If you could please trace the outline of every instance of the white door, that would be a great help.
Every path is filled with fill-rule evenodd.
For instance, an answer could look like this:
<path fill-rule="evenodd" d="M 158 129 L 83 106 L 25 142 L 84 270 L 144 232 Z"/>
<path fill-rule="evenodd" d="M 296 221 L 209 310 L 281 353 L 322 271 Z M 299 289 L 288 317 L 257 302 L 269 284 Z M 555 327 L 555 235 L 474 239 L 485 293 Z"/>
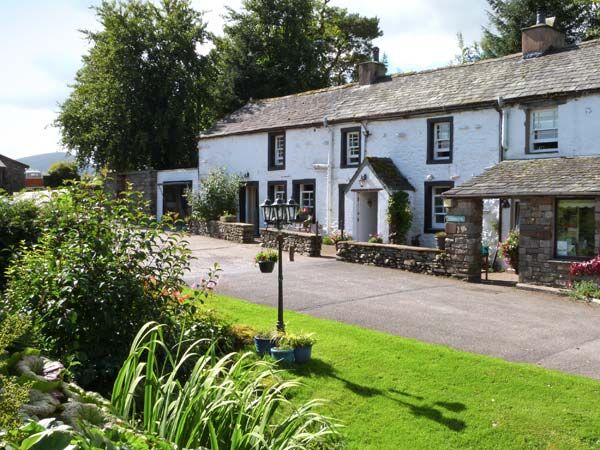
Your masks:
<path fill-rule="evenodd" d="M 357 192 L 357 216 L 356 220 L 357 224 L 357 240 L 364 242 L 368 241 L 371 235 L 377 234 L 378 192 Z"/>

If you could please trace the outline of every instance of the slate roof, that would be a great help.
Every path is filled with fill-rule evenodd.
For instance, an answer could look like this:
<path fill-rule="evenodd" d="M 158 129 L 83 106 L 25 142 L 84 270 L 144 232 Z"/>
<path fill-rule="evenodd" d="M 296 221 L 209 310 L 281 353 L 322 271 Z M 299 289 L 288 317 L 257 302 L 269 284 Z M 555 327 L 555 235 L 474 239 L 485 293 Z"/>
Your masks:
<path fill-rule="evenodd" d="M 496 59 L 426 71 L 393 75 L 386 81 L 361 86 L 356 83 L 282 97 L 253 101 L 224 119 L 201 137 L 212 137 L 270 130 L 270 129 L 322 125 L 325 116 L 330 123 L 434 112 L 476 105 L 491 106 L 501 97 L 508 102 L 535 96 L 556 95 L 600 90 L 600 38 L 569 47 L 535 58 L 524 59 L 520 53 Z"/>
<path fill-rule="evenodd" d="M 471 197 L 494 198 L 526 196 L 551 196 L 574 195 L 583 196 L 600 195 L 600 156 L 570 157 L 522 160 L 505 160 L 486 170 L 481 174 L 458 186 L 444 193 L 444 197 Z"/>
<path fill-rule="evenodd" d="M 390 193 L 398 191 L 415 191 L 414 187 L 413 187 L 400 171 L 391 158 L 383 157 L 378 157 L 366 156 L 347 185 L 349 189 L 354 183 L 356 178 L 361 172 L 366 165 L 370 166 L 373 172 L 386 190 Z"/>

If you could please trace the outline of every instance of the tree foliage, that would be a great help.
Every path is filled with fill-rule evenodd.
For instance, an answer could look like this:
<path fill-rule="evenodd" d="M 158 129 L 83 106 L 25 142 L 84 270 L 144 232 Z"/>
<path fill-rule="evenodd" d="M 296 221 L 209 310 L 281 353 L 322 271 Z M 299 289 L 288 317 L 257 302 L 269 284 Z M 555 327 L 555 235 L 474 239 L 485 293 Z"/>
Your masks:
<path fill-rule="evenodd" d="M 92 46 L 83 59 L 83 66 L 77 73 L 71 94 L 61 106 L 55 125 L 61 130 L 63 145 L 76 154 L 78 163 L 83 166 L 91 163 L 97 167 L 107 167 L 116 171 L 150 168 L 161 169 L 194 165 L 196 158 L 196 141 L 199 131 L 214 120 L 210 82 L 212 75 L 210 58 L 198 54 L 198 47 L 207 42 L 208 35 L 200 13 L 192 8 L 189 0 L 163 0 L 158 4 L 131 0 L 117 3 L 105 0 L 96 9 L 97 18 L 101 26 L 100 31 L 82 31 Z"/>
<path fill-rule="evenodd" d="M 214 53 L 217 57 L 220 75 L 226 87 L 223 91 L 229 93 L 231 109 L 239 106 L 251 98 L 261 98 L 281 96 L 344 83 L 351 79 L 356 64 L 369 59 L 372 51 L 372 40 L 382 35 L 379 26 L 379 19 L 375 17 L 365 17 L 349 12 L 344 8 L 330 6 L 327 0 L 245 0 L 241 12 L 228 8 L 224 37 L 217 39 Z"/>
<path fill-rule="evenodd" d="M 489 25 L 483 28 L 483 36 L 481 47 L 485 58 L 497 57 L 520 52 L 522 29 L 535 24 L 537 11 L 541 11 L 548 17 L 555 16 L 557 20 L 557 27 L 565 32 L 568 44 L 591 38 L 600 34 L 599 19 L 600 6 L 596 0 L 487 0 L 491 9 L 488 13 Z"/>
<path fill-rule="evenodd" d="M 44 180 L 44 184 L 48 187 L 57 187 L 62 185 L 66 181 L 77 181 L 81 178 L 78 172 L 78 166 L 76 162 L 72 161 L 58 161 L 49 166 L 48 173 Z"/>

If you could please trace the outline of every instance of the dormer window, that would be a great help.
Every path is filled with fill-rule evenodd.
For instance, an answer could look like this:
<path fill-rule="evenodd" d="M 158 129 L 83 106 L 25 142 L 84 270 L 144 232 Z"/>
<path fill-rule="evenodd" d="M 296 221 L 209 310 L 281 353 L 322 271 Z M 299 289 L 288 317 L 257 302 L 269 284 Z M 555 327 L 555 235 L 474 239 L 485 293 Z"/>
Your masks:
<path fill-rule="evenodd" d="M 276 133 L 269 133 L 269 159 L 268 170 L 285 170 L 286 151 L 286 147 L 285 132 L 278 132 Z"/>
<path fill-rule="evenodd" d="M 427 164 L 436 164 L 451 163 L 452 161 L 453 143 L 453 117 L 447 117 L 443 118 L 428 119 L 428 141 Z"/>
<path fill-rule="evenodd" d="M 533 153 L 542 152 L 554 152 L 558 150 L 558 107 L 537 109 L 530 111 L 530 125 L 529 138 L 530 144 L 529 151 Z"/>
<path fill-rule="evenodd" d="M 361 130 L 359 126 L 354 128 L 349 128 L 341 130 L 342 134 L 341 159 L 341 168 L 356 167 L 360 165 L 362 157 L 361 146 Z"/>

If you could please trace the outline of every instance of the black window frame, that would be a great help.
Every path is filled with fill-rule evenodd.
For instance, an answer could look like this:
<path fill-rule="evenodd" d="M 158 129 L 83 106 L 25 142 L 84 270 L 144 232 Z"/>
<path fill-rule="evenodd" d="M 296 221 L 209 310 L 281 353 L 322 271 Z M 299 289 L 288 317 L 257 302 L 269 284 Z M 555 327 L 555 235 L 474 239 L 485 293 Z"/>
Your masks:
<path fill-rule="evenodd" d="M 278 181 L 268 181 L 267 184 L 267 189 L 268 193 L 267 196 L 271 201 L 275 201 L 274 188 L 276 186 L 284 185 L 284 200 L 288 201 L 288 189 L 287 184 L 288 184 L 286 180 L 280 180 Z"/>
<path fill-rule="evenodd" d="M 594 201 L 594 217 L 597 214 L 596 207 L 598 203 L 595 197 L 577 196 L 573 197 L 559 197 L 555 198 L 553 207 L 554 207 L 553 215 L 554 219 L 552 241 L 553 239 L 553 256 L 555 260 L 564 261 L 585 261 L 593 259 L 597 253 L 598 245 L 596 241 L 598 233 L 594 231 L 594 253 L 590 256 L 559 256 L 557 252 L 558 234 L 558 225 L 559 203 L 562 200 L 589 200 Z"/>
<path fill-rule="evenodd" d="M 287 137 L 284 129 L 279 131 L 273 131 L 268 133 L 268 171 L 285 170 L 286 166 L 287 154 Z M 275 165 L 275 141 L 276 137 L 283 135 L 284 139 L 284 159 L 282 165 Z"/>
<path fill-rule="evenodd" d="M 355 168 L 359 167 L 363 160 L 362 141 L 362 131 L 360 126 L 353 127 L 345 128 L 341 129 L 341 139 L 340 168 Z M 351 132 L 359 132 L 359 162 L 357 163 L 349 164 L 347 160 L 347 134 Z"/>
<path fill-rule="evenodd" d="M 448 180 L 442 181 L 430 181 L 424 183 L 425 200 L 424 205 L 424 234 L 433 234 L 444 230 L 444 228 L 433 228 L 432 217 L 433 208 L 432 197 L 432 192 L 434 187 L 447 187 L 450 189 L 454 187 L 454 181 Z"/>
<path fill-rule="evenodd" d="M 300 185 L 307 184 L 313 184 L 313 196 L 314 202 L 312 218 L 312 222 L 315 223 L 316 221 L 317 194 L 316 185 L 316 178 L 310 179 L 300 179 L 292 181 L 292 197 L 299 206 L 300 204 Z"/>
<path fill-rule="evenodd" d="M 446 117 L 432 118 L 427 120 L 427 164 L 450 164 L 453 162 L 454 144 L 454 129 L 453 116 L 448 116 Z M 449 121 L 450 125 L 450 144 L 449 151 L 450 155 L 449 159 L 440 160 L 434 159 L 434 135 L 435 125 L 439 123 L 444 123 Z"/>

